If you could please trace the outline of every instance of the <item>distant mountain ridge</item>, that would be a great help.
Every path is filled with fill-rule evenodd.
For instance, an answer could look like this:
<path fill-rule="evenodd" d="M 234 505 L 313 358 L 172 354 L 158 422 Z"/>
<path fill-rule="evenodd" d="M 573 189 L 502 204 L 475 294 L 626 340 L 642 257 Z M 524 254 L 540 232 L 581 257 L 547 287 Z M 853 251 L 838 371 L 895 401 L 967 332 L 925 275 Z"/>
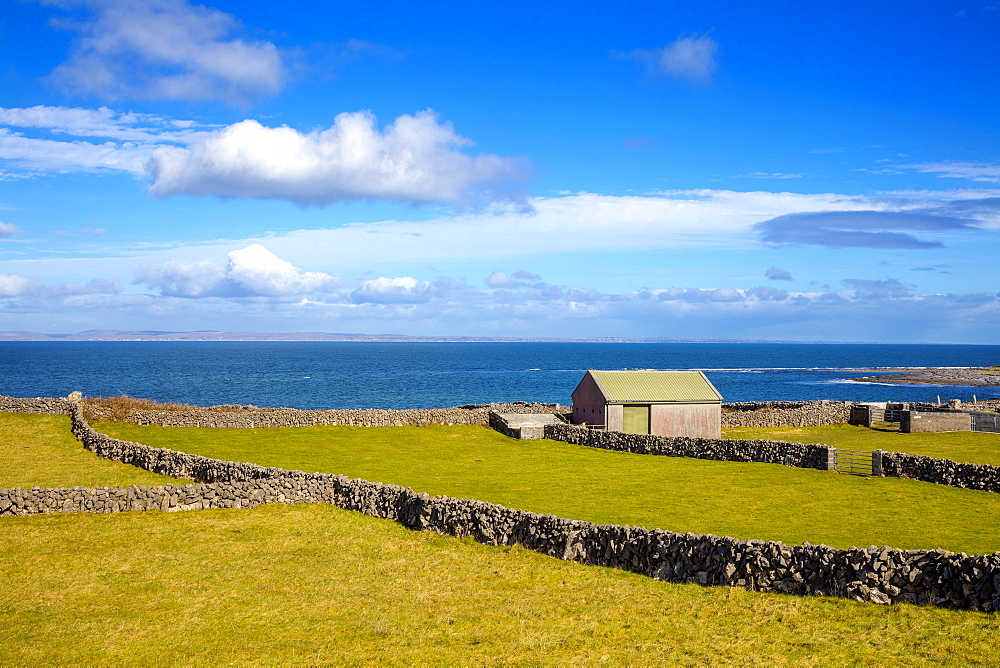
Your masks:
<path fill-rule="evenodd" d="M 216 341 L 361 342 L 590 342 L 613 343 L 635 342 L 718 343 L 833 343 L 819 341 L 793 342 L 774 340 L 701 339 L 638 338 L 620 337 L 590 337 L 582 338 L 560 337 L 442 336 L 418 336 L 387 334 L 360 334 L 313 332 L 273 333 L 262 333 L 207 331 L 176 332 L 152 330 L 87 330 L 76 333 L 63 333 L 55 334 L 25 331 L 0 331 L 0 342 L 9 341 Z"/>

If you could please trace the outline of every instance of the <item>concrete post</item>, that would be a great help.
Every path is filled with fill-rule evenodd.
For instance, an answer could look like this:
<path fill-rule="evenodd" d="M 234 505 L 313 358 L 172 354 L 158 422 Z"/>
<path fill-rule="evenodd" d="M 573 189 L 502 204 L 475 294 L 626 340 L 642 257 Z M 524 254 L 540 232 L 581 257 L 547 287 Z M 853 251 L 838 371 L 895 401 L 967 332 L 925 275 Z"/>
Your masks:
<path fill-rule="evenodd" d="M 831 471 L 835 470 L 836 460 L 836 448 L 829 446 L 821 446 L 820 457 L 820 461 L 817 467 L 818 469 Z"/>
<path fill-rule="evenodd" d="M 879 449 L 872 452 L 872 475 L 877 476 L 884 477 L 882 464 L 883 450 Z"/>

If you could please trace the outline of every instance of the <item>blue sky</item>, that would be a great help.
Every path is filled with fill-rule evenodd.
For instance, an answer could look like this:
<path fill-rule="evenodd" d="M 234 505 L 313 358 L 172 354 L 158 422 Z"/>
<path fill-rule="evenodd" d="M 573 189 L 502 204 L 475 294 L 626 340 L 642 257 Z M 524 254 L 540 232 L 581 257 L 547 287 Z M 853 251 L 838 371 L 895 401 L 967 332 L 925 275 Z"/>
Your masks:
<path fill-rule="evenodd" d="M 988 343 L 1000 341 L 1000 5 L 987 2 L 540 3 L 442 2 L 318 3 L 44 1 L 0 1 L 0 330 L 71 332 L 89 329 L 295 331 L 445 335 L 693 338 Z"/>

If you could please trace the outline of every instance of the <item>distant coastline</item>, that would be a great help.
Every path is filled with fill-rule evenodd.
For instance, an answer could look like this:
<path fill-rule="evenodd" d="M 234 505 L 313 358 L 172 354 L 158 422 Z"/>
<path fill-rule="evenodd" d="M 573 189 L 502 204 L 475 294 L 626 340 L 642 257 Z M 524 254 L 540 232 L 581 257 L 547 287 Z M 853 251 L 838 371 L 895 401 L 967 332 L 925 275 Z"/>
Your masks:
<path fill-rule="evenodd" d="M 206 331 L 175 332 L 148 330 L 89 330 L 81 332 L 56 334 L 24 331 L 0 331 L 0 342 L 13 341 L 35 341 L 39 342 L 78 341 L 197 341 L 201 342 L 214 341 L 253 342 L 258 341 L 317 342 L 484 342 L 509 343 L 523 342 L 588 343 L 743 343 L 832 344 L 857 342 L 722 339 L 677 339 L 655 338 L 603 337 L 572 338 L 567 337 L 416 336 L 388 334 L 365 334 L 306 332 L 284 333 L 261 333 Z"/>

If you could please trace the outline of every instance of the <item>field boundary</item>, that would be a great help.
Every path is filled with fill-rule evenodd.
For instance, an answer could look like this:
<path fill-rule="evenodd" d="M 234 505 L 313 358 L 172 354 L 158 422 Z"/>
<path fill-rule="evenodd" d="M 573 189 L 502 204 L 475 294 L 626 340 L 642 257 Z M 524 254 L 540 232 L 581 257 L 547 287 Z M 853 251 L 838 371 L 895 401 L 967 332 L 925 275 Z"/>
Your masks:
<path fill-rule="evenodd" d="M 822 545 L 788 545 L 775 541 L 751 540 L 614 525 L 603 525 L 517 510 L 486 502 L 422 494 L 405 487 L 327 474 L 304 472 L 208 458 L 111 438 L 94 430 L 86 421 L 81 405 L 73 404 L 69 411 L 74 435 L 94 454 L 162 474 L 196 480 L 190 485 L 0 490 L 0 515 L 23 515 L 57 512 L 119 512 L 157 509 L 167 511 L 223 507 L 245 508 L 268 503 L 326 503 L 374 517 L 393 520 L 409 528 L 471 538 L 486 545 L 514 545 L 562 559 L 632 571 L 665 581 L 739 587 L 754 591 L 841 597 L 880 604 L 906 602 L 989 612 L 1000 612 L 1000 553 L 967 556 L 942 550 L 898 550 L 889 547 L 842 550 Z"/>

